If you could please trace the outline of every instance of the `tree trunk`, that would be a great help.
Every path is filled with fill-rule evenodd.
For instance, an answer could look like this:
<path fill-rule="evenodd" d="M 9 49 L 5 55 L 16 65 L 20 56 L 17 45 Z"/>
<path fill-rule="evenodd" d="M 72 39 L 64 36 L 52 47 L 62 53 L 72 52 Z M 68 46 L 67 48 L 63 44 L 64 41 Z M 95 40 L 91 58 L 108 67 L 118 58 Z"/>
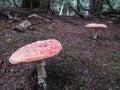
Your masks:
<path fill-rule="evenodd" d="M 96 0 L 90 0 L 90 14 L 94 14 L 96 10 L 96 3 L 95 5 Z"/>
<path fill-rule="evenodd" d="M 18 7 L 17 3 L 16 5 L 16 0 L 12 0 L 13 1 L 13 5 L 15 6 L 12 7 Z"/>
<path fill-rule="evenodd" d="M 104 0 L 90 0 L 90 14 L 94 14 L 92 15 L 97 14 L 98 14 L 102 11 L 103 3 Z"/>
<path fill-rule="evenodd" d="M 39 0 L 22 0 L 22 7 L 25 8 L 35 8 L 39 7 Z"/>
<path fill-rule="evenodd" d="M 79 13 L 81 9 L 80 4 L 80 0 L 77 0 L 77 10 Z"/>

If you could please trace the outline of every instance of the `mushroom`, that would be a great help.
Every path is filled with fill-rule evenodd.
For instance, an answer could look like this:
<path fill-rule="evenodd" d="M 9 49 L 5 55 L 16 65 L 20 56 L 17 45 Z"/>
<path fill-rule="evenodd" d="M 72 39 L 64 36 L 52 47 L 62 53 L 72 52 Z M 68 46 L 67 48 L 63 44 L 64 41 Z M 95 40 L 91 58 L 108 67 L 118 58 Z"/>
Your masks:
<path fill-rule="evenodd" d="M 17 64 L 22 63 L 33 62 L 31 61 L 35 62 L 37 68 L 38 74 L 38 85 L 42 85 L 44 89 L 45 87 L 46 89 L 46 82 L 45 80 L 47 76 L 46 73 L 45 69 L 45 65 L 46 65 L 44 60 L 42 60 L 53 56 L 58 54 L 62 48 L 61 43 L 58 41 L 54 39 L 49 39 L 47 40 L 41 41 L 37 41 L 33 43 L 29 44 L 28 44 L 17 50 L 10 56 L 9 61 L 12 64 Z"/>
<path fill-rule="evenodd" d="M 92 28 L 93 30 L 93 39 L 97 39 L 98 34 L 98 30 L 103 29 L 108 27 L 104 24 L 92 23 L 85 25 L 85 27 Z"/>

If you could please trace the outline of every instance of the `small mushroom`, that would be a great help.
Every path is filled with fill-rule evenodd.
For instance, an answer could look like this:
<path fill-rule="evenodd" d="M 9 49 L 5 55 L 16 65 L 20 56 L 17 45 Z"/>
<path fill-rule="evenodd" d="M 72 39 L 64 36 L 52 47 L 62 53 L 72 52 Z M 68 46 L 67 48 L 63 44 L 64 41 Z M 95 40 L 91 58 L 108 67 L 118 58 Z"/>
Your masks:
<path fill-rule="evenodd" d="M 9 59 L 10 63 L 13 64 L 23 63 L 26 62 L 26 63 L 28 62 L 32 62 L 34 61 L 36 65 L 38 72 L 38 85 L 42 85 L 44 89 L 45 87 L 46 89 L 46 83 L 45 78 L 47 77 L 46 73 L 45 68 L 44 66 L 46 65 L 44 60 L 42 60 L 50 57 L 54 57 L 53 56 L 58 54 L 62 48 L 61 43 L 58 41 L 54 39 L 49 39 L 47 40 L 41 41 L 37 41 L 31 44 L 26 45 L 19 49 L 14 52 Z"/>
<path fill-rule="evenodd" d="M 98 30 L 100 30 L 101 28 L 101 30 L 105 28 L 106 28 L 108 27 L 104 24 L 92 23 L 85 25 L 85 27 L 90 28 L 92 28 L 93 32 L 93 39 L 97 39 L 98 34 Z"/>

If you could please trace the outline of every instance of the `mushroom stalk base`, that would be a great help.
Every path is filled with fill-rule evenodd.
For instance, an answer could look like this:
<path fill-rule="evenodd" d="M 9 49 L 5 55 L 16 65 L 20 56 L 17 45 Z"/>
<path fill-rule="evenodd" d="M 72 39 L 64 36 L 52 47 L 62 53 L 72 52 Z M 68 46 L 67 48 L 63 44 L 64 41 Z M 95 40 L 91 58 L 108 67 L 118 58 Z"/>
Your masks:
<path fill-rule="evenodd" d="M 46 86 L 46 81 L 45 80 L 47 76 L 46 73 L 45 68 L 46 64 L 44 60 L 42 61 L 37 61 L 36 64 L 38 75 L 37 79 L 38 77 L 38 85 L 43 87 L 45 90 Z"/>
<path fill-rule="evenodd" d="M 93 30 L 93 39 L 97 39 L 98 35 L 98 31 L 94 29 Z"/>

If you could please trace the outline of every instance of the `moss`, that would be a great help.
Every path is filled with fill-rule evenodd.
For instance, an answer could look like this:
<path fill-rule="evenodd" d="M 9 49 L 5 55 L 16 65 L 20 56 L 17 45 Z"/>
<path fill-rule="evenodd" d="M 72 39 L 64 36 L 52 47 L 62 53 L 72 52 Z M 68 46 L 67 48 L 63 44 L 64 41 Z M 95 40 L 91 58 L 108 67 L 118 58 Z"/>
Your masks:
<path fill-rule="evenodd" d="M 3 48 L 0 48 L 0 54 L 6 53 L 4 52 L 7 51 Z"/>
<path fill-rule="evenodd" d="M 15 35 L 13 36 L 8 39 L 7 38 L 7 43 L 11 44 L 16 42 L 20 40 L 22 36 L 20 35 Z"/>
<path fill-rule="evenodd" d="M 24 90 L 22 86 L 18 85 L 15 87 L 15 90 Z"/>
<path fill-rule="evenodd" d="M 6 25 L 4 24 L 0 24 L 0 30 L 2 30 L 6 28 Z"/>
<path fill-rule="evenodd" d="M 69 90 L 66 84 L 65 86 L 63 86 L 62 90 Z"/>
<path fill-rule="evenodd" d="M 50 25 L 47 27 L 47 31 L 53 31 L 54 29 L 54 27 Z"/>
<path fill-rule="evenodd" d="M 120 70 L 120 63 L 118 62 L 112 64 L 112 68 L 115 72 L 119 72 Z"/>

